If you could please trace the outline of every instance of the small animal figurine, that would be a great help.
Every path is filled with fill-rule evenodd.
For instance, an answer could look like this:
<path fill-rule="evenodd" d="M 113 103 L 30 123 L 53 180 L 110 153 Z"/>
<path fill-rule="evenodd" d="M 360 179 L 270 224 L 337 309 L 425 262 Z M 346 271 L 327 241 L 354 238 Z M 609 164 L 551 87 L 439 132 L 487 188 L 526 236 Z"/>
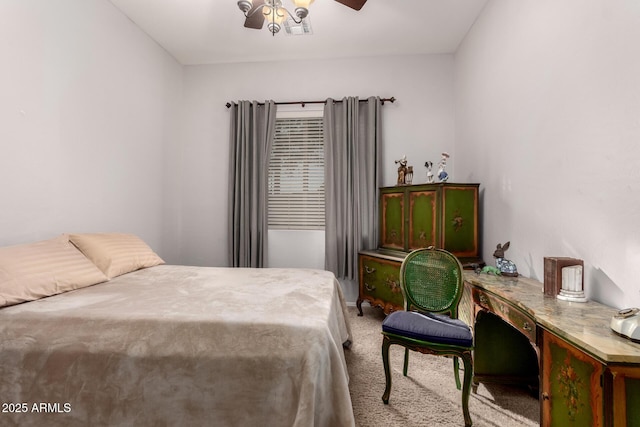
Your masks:
<path fill-rule="evenodd" d="M 492 275 L 496 275 L 497 276 L 502 274 L 500 270 L 498 268 L 491 266 L 486 266 L 482 268 L 480 272 Z"/>
<path fill-rule="evenodd" d="M 517 277 L 518 275 L 516 264 L 511 261 L 504 258 L 504 252 L 511 246 L 509 241 L 504 244 L 505 245 L 498 244 L 496 249 L 493 255 L 496 260 L 496 266 L 502 275 L 506 276 Z"/>
<path fill-rule="evenodd" d="M 406 183 L 407 165 L 407 160 L 406 155 L 400 159 L 395 161 L 396 164 L 399 164 L 398 171 L 397 185 L 405 185 Z"/>
<path fill-rule="evenodd" d="M 449 177 L 447 172 L 445 171 L 447 159 L 450 157 L 448 153 L 443 151 L 441 159 L 438 165 L 438 175 L 437 175 L 440 182 L 445 182 L 447 181 Z"/>
<path fill-rule="evenodd" d="M 426 163 L 425 161 L 425 166 L 427 169 L 427 183 L 433 183 L 434 181 L 434 175 L 432 170 L 433 164 L 431 161 L 427 161 Z"/>

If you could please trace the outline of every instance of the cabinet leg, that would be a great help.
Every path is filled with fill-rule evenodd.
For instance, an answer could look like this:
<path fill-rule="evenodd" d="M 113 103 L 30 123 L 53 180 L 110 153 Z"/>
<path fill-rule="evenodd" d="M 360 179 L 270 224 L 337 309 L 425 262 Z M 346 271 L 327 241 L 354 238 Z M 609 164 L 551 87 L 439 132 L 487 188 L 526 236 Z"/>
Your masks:
<path fill-rule="evenodd" d="M 358 316 L 362 317 L 363 315 L 362 305 L 362 301 L 359 297 L 356 302 L 356 307 L 357 305 L 358 311 L 359 311 Z"/>

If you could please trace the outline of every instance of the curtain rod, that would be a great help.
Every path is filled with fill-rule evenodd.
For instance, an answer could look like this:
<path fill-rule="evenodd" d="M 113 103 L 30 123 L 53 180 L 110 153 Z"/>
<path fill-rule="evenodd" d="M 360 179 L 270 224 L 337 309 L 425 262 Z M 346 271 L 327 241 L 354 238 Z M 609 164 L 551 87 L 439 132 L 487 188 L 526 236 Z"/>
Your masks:
<path fill-rule="evenodd" d="M 303 108 L 307 104 L 326 104 L 326 100 L 322 101 L 293 101 L 279 102 L 275 102 L 276 105 L 289 105 L 300 104 Z M 396 99 L 395 97 L 381 99 L 381 103 L 383 106 L 385 102 L 389 102 L 394 103 Z M 227 108 L 230 108 L 234 103 L 227 102 L 226 105 Z M 359 102 L 364 102 L 366 99 L 360 99 Z M 258 105 L 265 105 L 259 102 Z"/>

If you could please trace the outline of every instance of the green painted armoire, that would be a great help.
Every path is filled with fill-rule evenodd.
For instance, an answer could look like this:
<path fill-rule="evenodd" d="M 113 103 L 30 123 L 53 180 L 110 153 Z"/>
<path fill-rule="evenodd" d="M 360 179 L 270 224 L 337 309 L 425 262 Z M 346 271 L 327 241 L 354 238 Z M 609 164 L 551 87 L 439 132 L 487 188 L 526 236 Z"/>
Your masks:
<path fill-rule="evenodd" d="M 475 264 L 481 264 L 479 234 L 479 184 L 453 183 L 426 184 L 386 187 L 380 188 L 379 213 L 379 246 L 371 250 L 361 251 L 359 255 L 359 296 L 356 304 L 362 316 L 361 302 L 367 301 L 373 306 L 381 307 L 386 313 L 403 308 L 403 300 L 399 285 L 399 277 L 400 265 L 408 253 L 416 249 L 432 246 L 446 249 L 458 257 L 464 266 Z"/>

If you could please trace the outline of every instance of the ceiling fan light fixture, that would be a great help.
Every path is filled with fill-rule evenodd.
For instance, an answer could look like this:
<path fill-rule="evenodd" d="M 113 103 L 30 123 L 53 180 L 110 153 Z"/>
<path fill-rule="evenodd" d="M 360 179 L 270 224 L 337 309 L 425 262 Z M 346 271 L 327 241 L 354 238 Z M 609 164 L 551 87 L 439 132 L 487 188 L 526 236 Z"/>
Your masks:
<path fill-rule="evenodd" d="M 301 20 L 307 17 L 308 15 L 308 9 L 303 7 L 296 7 L 294 11 L 297 17 Z"/>
<path fill-rule="evenodd" d="M 273 4 L 270 6 L 267 5 L 263 6 L 262 12 L 267 22 L 268 30 L 274 35 L 280 31 L 282 23 L 286 18 L 288 11 L 282 7 L 280 7 L 276 4 Z"/>
<path fill-rule="evenodd" d="M 268 30 L 274 35 L 279 32 L 281 28 L 280 24 L 273 22 L 269 22 L 267 26 L 268 26 Z"/>
<path fill-rule="evenodd" d="M 252 0 L 238 0 L 237 4 L 240 10 L 246 15 L 253 6 L 253 4 Z"/>
<path fill-rule="evenodd" d="M 237 4 L 239 8 L 243 13 L 246 19 L 244 25 L 245 27 L 253 29 L 263 29 L 264 21 L 267 20 L 269 31 L 274 35 L 281 30 L 281 23 L 292 21 L 296 24 L 302 24 L 305 19 L 309 14 L 309 7 L 315 0 L 291 0 L 295 6 L 293 14 L 287 9 L 282 6 L 282 0 L 238 0 Z M 336 0 L 336 1 L 358 11 L 362 7 L 367 0 Z M 305 31 L 306 35 L 310 32 Z M 289 20 L 286 19 L 288 14 Z"/>
<path fill-rule="evenodd" d="M 297 17 L 301 20 L 308 16 L 309 11 L 308 9 L 310 5 L 315 1 L 313 0 L 293 0 L 293 2 L 296 7 L 294 11 Z"/>

